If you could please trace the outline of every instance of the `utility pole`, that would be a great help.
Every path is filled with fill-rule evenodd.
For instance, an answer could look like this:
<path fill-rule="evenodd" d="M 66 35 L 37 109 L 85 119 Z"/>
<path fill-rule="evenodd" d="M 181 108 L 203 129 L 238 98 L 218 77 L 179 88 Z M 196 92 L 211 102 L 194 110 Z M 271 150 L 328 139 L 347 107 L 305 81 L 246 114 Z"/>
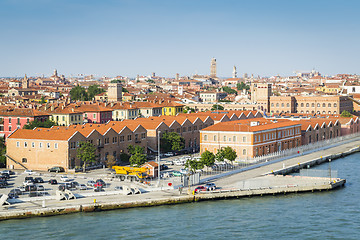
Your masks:
<path fill-rule="evenodd" d="M 331 159 L 329 159 L 329 181 L 331 185 Z"/>
<path fill-rule="evenodd" d="M 160 188 L 160 137 L 161 131 L 158 131 L 158 185 Z"/>

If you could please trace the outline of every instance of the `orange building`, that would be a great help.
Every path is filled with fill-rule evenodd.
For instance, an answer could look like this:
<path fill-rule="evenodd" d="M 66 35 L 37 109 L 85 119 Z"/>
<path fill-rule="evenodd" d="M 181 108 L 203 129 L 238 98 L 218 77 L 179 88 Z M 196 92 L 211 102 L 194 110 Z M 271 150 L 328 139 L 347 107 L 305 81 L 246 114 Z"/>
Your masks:
<path fill-rule="evenodd" d="M 227 122 L 222 122 L 206 128 L 200 131 L 200 153 L 209 150 L 215 154 L 220 149 L 228 146 L 234 149 L 240 159 L 245 159 L 263 155 L 296 147 L 301 145 L 301 124 L 297 122 L 285 120 L 250 119 L 252 120 L 242 120 Z"/>

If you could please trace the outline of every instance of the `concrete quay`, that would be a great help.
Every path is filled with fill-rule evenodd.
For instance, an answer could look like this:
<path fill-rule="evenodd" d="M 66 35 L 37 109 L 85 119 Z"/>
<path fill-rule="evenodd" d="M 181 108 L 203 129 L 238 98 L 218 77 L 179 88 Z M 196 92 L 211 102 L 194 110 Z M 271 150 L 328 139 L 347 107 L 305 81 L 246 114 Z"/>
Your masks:
<path fill-rule="evenodd" d="M 270 163 L 245 171 L 219 179 L 214 181 L 219 188 L 217 191 L 209 192 L 204 192 L 194 195 L 184 193 L 180 194 L 179 190 L 169 189 L 158 191 L 151 191 L 143 194 L 126 196 L 117 194 L 101 196 L 91 196 L 70 200 L 61 201 L 55 200 L 46 200 L 45 204 L 41 201 L 25 202 L 18 204 L 14 204 L 0 208 L 0 220 L 35 217 L 42 216 L 50 216 L 81 212 L 88 212 L 137 207 L 144 207 L 196 202 L 208 200 L 225 199 L 258 196 L 294 193 L 332 190 L 344 185 L 347 180 L 336 178 L 318 178 L 302 177 L 276 176 L 268 173 L 282 174 L 296 170 L 302 167 L 327 161 L 329 158 L 333 159 L 348 155 L 359 151 L 360 139 L 336 146 L 332 148 L 295 157 L 279 162 Z"/>
<path fill-rule="evenodd" d="M 159 192 L 153 192 L 146 194 L 123 196 L 118 195 L 98 196 L 94 202 L 94 199 L 85 198 L 63 201 L 50 200 L 46 202 L 46 206 L 42 207 L 41 204 L 37 204 L 33 202 L 27 202 L 25 206 L 21 206 L 21 209 L 16 207 L 10 206 L 3 208 L 0 212 L 0 220 L 17 219 L 45 216 L 52 216 L 59 215 L 82 212 L 90 212 L 139 207 L 146 207 L 164 205 L 170 205 L 184 203 L 190 203 L 209 200 L 215 200 L 259 196 L 316 191 L 331 190 L 344 185 L 345 179 L 334 179 L 330 182 L 326 179 L 322 178 L 294 177 L 290 178 L 294 181 L 289 181 L 290 177 L 270 176 L 260 177 L 260 181 L 264 178 L 264 180 L 270 183 L 275 180 L 276 184 L 271 184 L 268 186 L 254 187 L 246 189 L 221 189 L 210 192 L 203 192 L 195 195 L 189 194 L 180 194 L 178 190 L 170 190 Z"/>

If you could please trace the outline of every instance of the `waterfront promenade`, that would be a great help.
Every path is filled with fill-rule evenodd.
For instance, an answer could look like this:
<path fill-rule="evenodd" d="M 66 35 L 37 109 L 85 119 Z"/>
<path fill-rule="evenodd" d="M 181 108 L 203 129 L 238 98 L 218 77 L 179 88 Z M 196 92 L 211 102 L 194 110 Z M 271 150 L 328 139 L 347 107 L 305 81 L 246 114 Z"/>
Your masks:
<path fill-rule="evenodd" d="M 332 185 L 326 183 L 314 185 L 308 184 L 307 188 L 302 188 L 303 186 L 296 184 L 298 188 L 281 188 L 289 182 L 287 178 L 283 178 L 280 182 L 276 181 L 277 186 L 267 186 L 261 189 L 254 191 L 238 191 L 240 182 L 245 180 L 257 178 L 267 174 L 287 167 L 306 163 L 310 160 L 330 155 L 334 155 L 347 152 L 360 145 L 360 138 L 328 149 L 298 156 L 278 162 L 269 163 L 265 165 L 222 178 L 214 180 L 219 189 L 227 191 L 204 194 L 197 196 L 189 195 L 185 189 L 182 193 L 177 189 L 165 189 L 158 191 L 152 191 L 137 195 L 132 195 L 126 196 L 118 194 L 113 194 L 105 195 L 101 193 L 97 196 L 87 197 L 63 201 L 53 200 L 26 202 L 5 206 L 0 209 L 0 219 L 19 218 L 34 216 L 55 215 L 74 212 L 103 210 L 121 208 L 149 206 L 180 203 L 197 201 L 203 199 L 219 199 L 231 197 L 237 197 L 268 194 L 277 194 L 283 192 L 292 192 L 318 190 L 330 190 L 341 185 L 345 182 L 337 178 L 336 184 Z"/>

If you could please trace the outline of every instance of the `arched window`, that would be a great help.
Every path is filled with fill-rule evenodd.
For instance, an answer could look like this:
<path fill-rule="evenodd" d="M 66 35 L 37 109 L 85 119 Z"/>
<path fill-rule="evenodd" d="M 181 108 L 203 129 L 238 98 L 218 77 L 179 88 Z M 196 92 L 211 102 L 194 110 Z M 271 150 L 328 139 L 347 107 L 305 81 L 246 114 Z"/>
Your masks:
<path fill-rule="evenodd" d="M 204 141 L 207 141 L 208 136 L 206 135 L 204 135 Z"/>
<path fill-rule="evenodd" d="M 243 142 L 246 142 L 246 136 L 243 137 Z"/>
<path fill-rule="evenodd" d="M 243 149 L 243 155 L 246 155 L 246 149 Z"/>
<path fill-rule="evenodd" d="M 329 102 L 328 107 L 331 107 L 331 103 L 330 104 Z"/>
<path fill-rule="evenodd" d="M 333 107 L 337 107 L 337 105 L 338 104 L 334 103 Z"/>
<path fill-rule="evenodd" d="M 309 103 L 306 103 L 306 107 L 309 107 Z"/>
<path fill-rule="evenodd" d="M 312 103 L 312 107 L 315 107 L 315 105 L 316 104 Z"/>
<path fill-rule="evenodd" d="M 326 105 L 327 104 L 323 103 L 322 107 L 326 107 Z"/>
<path fill-rule="evenodd" d="M 304 103 L 301 103 L 301 107 L 304 107 Z"/>
<path fill-rule="evenodd" d="M 287 103 L 287 107 L 290 107 L 290 105 L 291 104 Z"/>
<path fill-rule="evenodd" d="M 276 103 L 276 107 L 279 107 L 279 103 Z"/>
<path fill-rule="evenodd" d="M 284 107 L 284 103 L 282 103 L 281 106 Z"/>
<path fill-rule="evenodd" d="M 236 136 L 233 136 L 233 142 L 236 142 Z"/>
<path fill-rule="evenodd" d="M 217 141 L 217 135 L 214 135 L 214 141 Z"/>

